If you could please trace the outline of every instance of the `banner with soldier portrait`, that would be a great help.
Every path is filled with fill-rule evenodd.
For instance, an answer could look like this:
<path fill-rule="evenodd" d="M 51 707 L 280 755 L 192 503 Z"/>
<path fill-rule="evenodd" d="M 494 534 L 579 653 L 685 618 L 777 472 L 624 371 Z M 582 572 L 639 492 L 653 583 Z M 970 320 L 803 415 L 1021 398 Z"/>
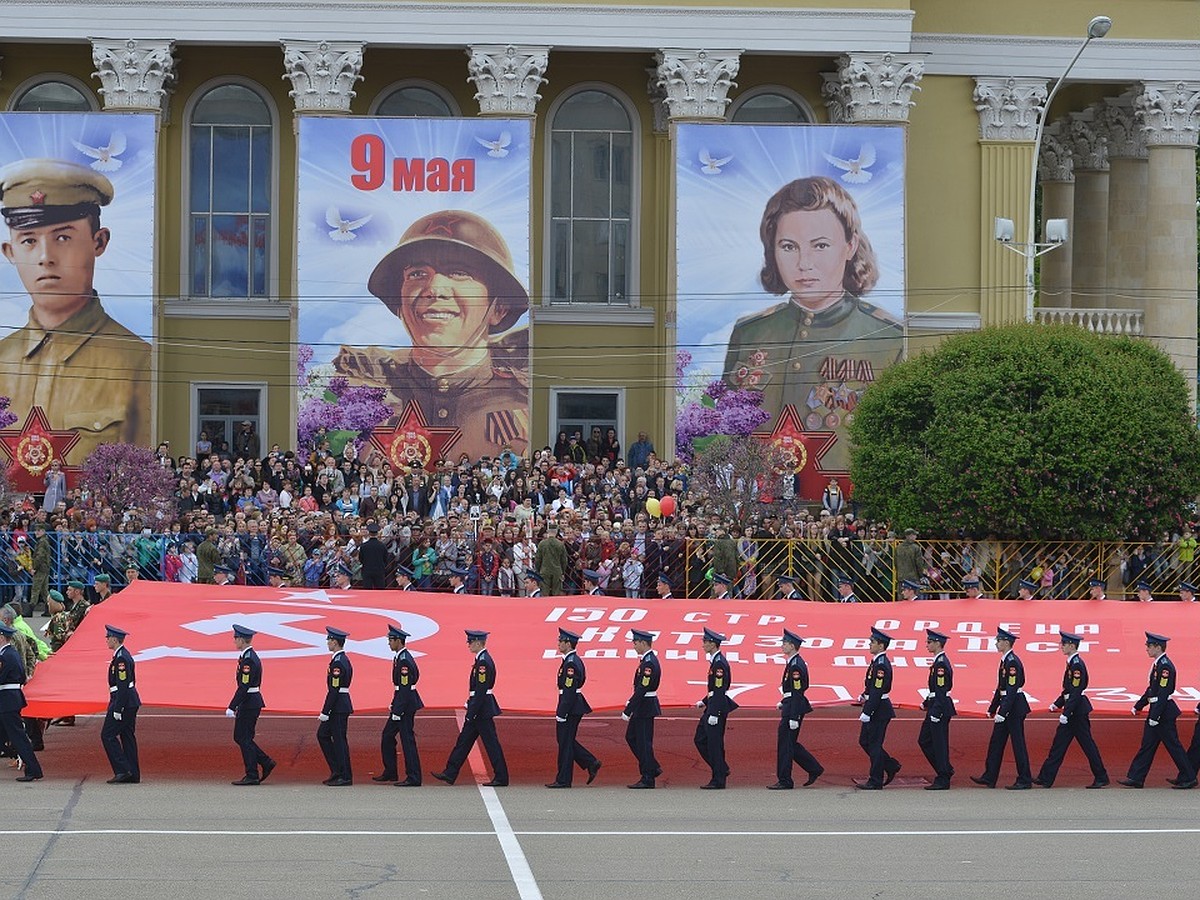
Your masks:
<path fill-rule="evenodd" d="M 496 456 L 507 450 L 523 455 L 529 441 L 529 262 L 531 125 L 527 120 L 304 118 L 300 121 L 298 194 L 299 384 L 298 446 L 312 448 L 328 440 L 334 453 L 347 440 L 370 441 L 364 452 L 382 453 L 394 469 L 445 458 Z"/>
<path fill-rule="evenodd" d="M 146 113 L 0 113 L 0 209 L 3 259 L 0 263 L 0 398 L 10 398 L 7 411 L 0 408 L 0 464 L 10 466 L 10 476 L 17 489 L 41 491 L 55 459 L 70 472 L 99 444 L 120 441 L 148 445 L 151 439 L 151 366 L 156 164 L 156 118 Z"/>
<path fill-rule="evenodd" d="M 903 356 L 905 309 L 905 135 L 902 126 L 680 125 L 676 131 L 678 352 L 677 453 L 686 459 L 712 434 L 759 434 L 787 450 L 795 465 L 797 496 L 817 501 L 833 477 L 846 489 L 849 460 L 847 430 L 859 398 L 884 368 Z"/>

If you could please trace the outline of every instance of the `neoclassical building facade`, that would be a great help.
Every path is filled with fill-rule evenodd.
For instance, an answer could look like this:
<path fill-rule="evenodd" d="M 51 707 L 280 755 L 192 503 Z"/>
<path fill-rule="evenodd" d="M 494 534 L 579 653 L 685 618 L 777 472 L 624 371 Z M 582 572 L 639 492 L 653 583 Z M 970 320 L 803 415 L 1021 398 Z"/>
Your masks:
<path fill-rule="evenodd" d="M 1111 0 L 991 4 L 946 0 L 828 0 L 761 3 L 358 2 L 350 0 L 91 0 L 12 0 L 0 28 L 0 111 L 151 113 L 157 122 L 156 212 L 153 242 L 152 438 L 190 448 L 203 428 L 229 437 L 243 420 L 254 421 L 266 444 L 293 445 L 297 413 L 297 133 L 306 117 L 448 117 L 526 119 L 532 122 L 529 282 L 531 442 L 541 447 L 563 430 L 614 427 L 627 447 L 644 430 L 661 450 L 674 444 L 677 314 L 673 140 L 679 123 L 798 124 L 889 124 L 906 130 L 904 341 L 910 355 L 955 332 L 1029 318 L 1146 336 L 1167 350 L 1194 385 L 1196 378 L 1196 151 L 1200 112 L 1200 19 L 1191 0 Z M 1024 254 L 995 240 L 994 220 L 1004 216 L 1024 236 L 1035 166 L 1042 219 L 1068 219 L 1069 237 L 1040 258 L 1036 306 L 1029 308 Z M 1112 31 L 1088 45 L 1048 110 L 1046 96 L 1080 46 L 1089 18 L 1111 15 Z M 230 228 L 252 235 L 230 253 Z M 1033 145 L 1043 115 L 1047 126 L 1036 160 Z M 563 200 L 602 193 L 603 205 Z"/>

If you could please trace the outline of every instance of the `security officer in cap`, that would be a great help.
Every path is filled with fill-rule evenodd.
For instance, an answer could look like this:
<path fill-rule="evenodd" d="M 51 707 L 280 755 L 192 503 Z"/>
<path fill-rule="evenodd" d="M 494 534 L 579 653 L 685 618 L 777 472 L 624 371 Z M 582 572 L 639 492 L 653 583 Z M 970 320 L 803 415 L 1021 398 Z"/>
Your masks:
<path fill-rule="evenodd" d="M 1025 675 L 1022 662 L 1012 649 L 1017 639 L 1016 635 L 999 627 L 994 641 L 1001 658 L 999 665 L 997 687 L 988 708 L 988 714 L 994 721 L 986 758 L 984 774 L 970 777 L 973 782 L 993 789 L 998 779 L 1006 743 L 1011 739 L 1012 751 L 1017 771 L 1016 781 L 1006 789 L 1013 790 L 1025 790 L 1032 786 L 1032 776 L 1024 731 L 1024 722 L 1030 710 L 1028 701 L 1022 689 L 1025 682 Z"/>
<path fill-rule="evenodd" d="M 798 739 L 804 716 L 813 710 L 806 696 L 809 685 L 809 674 L 806 662 L 798 651 L 803 642 L 802 637 L 784 627 L 781 642 L 782 651 L 788 655 L 781 682 L 781 701 L 776 705 L 782 715 L 777 730 L 777 781 L 769 786 L 769 790 L 791 790 L 794 786 L 792 774 L 794 764 L 798 764 L 809 775 L 803 786 L 811 786 L 824 771 L 823 767 Z"/>
<path fill-rule="evenodd" d="M 1147 581 L 1143 580 L 1136 583 L 1136 598 L 1138 602 L 1143 602 L 1148 603 L 1153 601 L 1153 586 Z"/>
<path fill-rule="evenodd" d="M 901 581 L 901 599 L 909 601 L 921 600 L 921 584 L 907 579 Z"/>
<path fill-rule="evenodd" d="M 1196 773 L 1183 748 L 1177 732 L 1177 719 L 1180 713 L 1179 707 L 1172 698 L 1176 685 L 1176 668 L 1165 652 L 1169 637 L 1146 631 L 1146 647 L 1148 656 L 1154 660 L 1150 673 L 1148 688 L 1133 706 L 1132 713 L 1136 716 L 1146 707 L 1148 717 L 1144 726 L 1141 744 L 1129 768 L 1126 778 L 1119 780 L 1119 784 L 1127 787 L 1142 788 L 1160 743 L 1165 746 L 1179 772 L 1174 782 L 1175 789 L 1190 789 L 1197 785 Z"/>
<path fill-rule="evenodd" d="M 0 736 L 4 736 L 23 764 L 24 771 L 16 780 L 20 782 L 32 782 L 44 778 L 43 770 L 36 756 L 22 720 L 21 711 L 28 704 L 22 690 L 27 678 L 24 662 L 12 643 L 16 630 L 10 626 L 0 622 L 0 688 Z"/>
<path fill-rule="evenodd" d="M 397 585 L 401 591 L 414 591 L 415 587 L 413 582 L 415 574 L 412 570 L 402 564 L 398 564 L 396 570 L 396 579 Z"/>
<path fill-rule="evenodd" d="M 1192 584 L 1186 581 L 1181 581 L 1178 588 L 1179 597 L 1182 602 L 1195 602 L 1196 598 L 1196 587 Z"/>
<path fill-rule="evenodd" d="M 451 565 L 448 569 L 449 581 L 453 594 L 466 594 L 465 578 L 470 574 L 469 568 Z"/>
<path fill-rule="evenodd" d="M 401 319 L 412 340 L 411 348 L 342 347 L 334 361 L 335 370 L 353 383 L 385 389 L 383 401 L 401 415 L 409 402 L 416 403 L 428 424 L 461 428 L 462 437 L 457 447 L 472 458 L 497 454 L 505 445 L 522 455 L 529 444 L 528 330 L 512 328 L 529 308 L 528 292 L 516 277 L 509 249 L 499 231 L 477 214 L 460 210 L 445 210 L 421 216 L 406 231 L 395 248 L 382 259 L 369 277 L 368 290 Z"/>
<path fill-rule="evenodd" d="M 526 596 L 530 598 L 542 597 L 541 587 L 543 580 L 542 576 L 531 568 L 527 568 L 524 575 L 524 579 L 526 592 Z"/>
<path fill-rule="evenodd" d="M 853 577 L 844 573 L 840 573 L 837 577 L 836 581 L 839 595 L 838 602 L 845 603 L 856 603 L 860 602 L 854 591 L 854 581 Z"/>
<path fill-rule="evenodd" d="M 258 746 L 255 739 L 257 722 L 265 703 L 261 695 L 262 664 L 251 643 L 256 632 L 242 625 L 233 624 L 233 641 L 240 653 L 235 672 L 235 693 L 226 711 L 226 716 L 235 719 L 233 739 L 241 750 L 245 771 L 244 778 L 231 783 L 236 786 L 258 785 L 267 778 L 276 766 L 276 762 Z"/>
<path fill-rule="evenodd" d="M 719 647 L 727 637 L 706 627 L 703 632 L 703 645 L 709 660 L 706 697 L 696 702 L 696 707 L 702 711 L 694 737 L 695 746 L 711 771 L 710 781 L 702 786 L 703 789 L 724 789 L 730 769 L 726 761 L 724 742 L 727 716 L 739 706 L 727 693 L 731 683 L 730 665 Z"/>
<path fill-rule="evenodd" d="M 285 587 L 288 573 L 285 569 L 272 565 L 268 565 L 267 569 L 268 581 L 268 586 L 275 588 Z"/>
<path fill-rule="evenodd" d="M 778 576 L 777 580 L 781 588 L 787 588 L 787 592 L 783 595 L 782 599 L 787 600 L 804 600 L 803 596 L 796 587 L 796 577 L 789 574 L 782 574 Z"/>
<path fill-rule="evenodd" d="M 150 386 L 150 344 L 108 316 L 93 286 L 96 261 L 108 248 L 111 232 L 100 225 L 100 209 L 113 201 L 114 189 L 107 177 L 89 167 L 61 160 L 33 158 L 17 161 L 0 169 L 0 211 L 10 232 L 0 249 L 16 269 L 32 303 L 26 324 L 0 340 L 0 372 L 4 372 L 4 393 L 11 396 L 11 408 L 23 416 L 33 405 L 42 407 L 53 430 L 73 430 L 79 439 L 70 453 L 77 463 L 102 443 L 149 443 Z"/>
<path fill-rule="evenodd" d="M 719 600 L 727 600 L 732 599 L 729 592 L 732 581 L 728 576 L 720 572 L 714 572 L 712 578 L 712 599 Z"/>
<path fill-rule="evenodd" d="M 963 579 L 962 583 L 964 594 L 966 599 L 981 599 L 980 581 L 977 577 L 971 576 Z"/>
<path fill-rule="evenodd" d="M 658 598 L 666 600 L 674 599 L 673 594 L 673 587 L 671 579 L 669 575 L 665 573 L 660 573 L 657 577 L 657 582 L 656 586 L 657 590 Z"/>
<path fill-rule="evenodd" d="M 588 595 L 604 595 L 599 585 L 601 578 L 600 574 L 594 570 L 584 569 L 581 574 L 583 582 L 584 593 Z"/>
<path fill-rule="evenodd" d="M 141 703 L 136 687 L 134 658 L 123 645 L 128 632 L 111 625 L 106 625 L 106 642 L 113 653 L 108 670 L 109 699 L 101 735 L 101 741 L 114 773 L 108 784 L 140 783 L 140 770 L 136 737 L 136 719 Z"/>
<path fill-rule="evenodd" d="M 1106 581 L 1098 578 L 1093 578 L 1089 580 L 1089 599 L 1094 600 L 1106 600 Z"/>
<path fill-rule="evenodd" d="M 494 695 L 496 679 L 496 666 L 485 646 L 490 632 L 466 629 L 467 646 L 475 656 L 469 675 L 468 696 L 463 726 L 443 770 L 433 773 L 433 777 L 448 784 L 453 784 L 477 739 L 481 739 L 493 771 L 493 777 L 484 786 L 501 787 L 509 785 L 509 774 L 502 747 L 499 740 L 494 720 L 502 711 Z"/>
<path fill-rule="evenodd" d="M 332 581 L 332 586 L 341 590 L 348 590 L 352 588 L 352 574 L 349 568 L 341 564 L 339 564 L 333 567 L 331 575 Z"/>
<path fill-rule="evenodd" d="M 213 584 L 222 586 L 234 583 L 234 572 L 232 568 L 224 565 L 216 565 L 214 568 Z"/>
<path fill-rule="evenodd" d="M 885 652 L 893 639 L 887 634 L 872 626 L 869 647 L 873 657 L 866 670 L 863 692 L 859 699 L 862 705 L 859 745 L 870 758 L 870 773 L 868 779 L 862 782 L 856 782 L 856 787 L 863 790 L 879 790 L 892 781 L 901 768 L 901 763 L 883 749 L 888 725 L 895 715 L 890 696 L 892 681 L 892 666 Z"/>
<path fill-rule="evenodd" d="M 662 769 L 654 753 L 654 721 L 661 713 L 661 706 L 657 694 L 661 679 L 661 665 L 652 647 L 655 636 L 653 632 L 631 629 L 631 640 L 636 651 L 640 656 L 633 676 L 633 691 L 622 712 L 622 719 L 627 723 L 626 742 L 638 763 L 640 777 L 638 781 L 627 786 L 632 789 L 653 789 L 657 778 L 662 774 Z"/>
<path fill-rule="evenodd" d="M 359 557 L 362 573 L 362 588 L 367 589 L 376 589 L 380 590 L 386 588 L 386 572 L 388 557 L 387 550 L 378 536 L 380 529 L 378 524 L 373 521 L 368 524 L 367 529 L 369 537 L 361 546 L 359 550 Z"/>
<path fill-rule="evenodd" d="M 422 776 L 414 726 L 415 715 L 424 705 L 417 689 L 420 673 L 418 665 L 406 645 L 409 634 L 393 624 L 389 624 L 387 638 L 389 647 L 394 655 L 392 669 L 393 696 L 388 717 L 381 735 L 382 772 L 371 780 L 381 783 L 390 782 L 399 787 L 413 787 L 422 785 Z M 397 755 L 396 744 L 398 736 L 405 761 L 405 779 L 398 780 Z"/>
<path fill-rule="evenodd" d="M 350 690 L 353 674 L 353 667 L 344 648 L 349 633 L 327 626 L 327 646 L 332 655 L 327 667 L 326 695 L 319 717 L 317 739 L 330 770 L 330 777 L 322 782 L 327 786 L 348 786 L 352 784 L 352 771 L 348 740 L 348 720 L 353 711 Z"/>
<path fill-rule="evenodd" d="M 1057 728 L 1047 757 L 1033 783 L 1047 789 L 1052 786 L 1072 740 L 1076 740 L 1088 760 L 1093 776 L 1093 782 L 1086 787 L 1093 789 L 1103 788 L 1109 784 L 1109 778 L 1091 731 L 1090 716 L 1092 705 L 1085 693 L 1088 686 L 1087 667 L 1079 653 L 1081 639 L 1079 635 L 1059 630 L 1060 647 L 1067 660 L 1062 682 L 1062 691 L 1049 708 L 1050 713 L 1059 713 Z"/>
<path fill-rule="evenodd" d="M 1025 579 L 1020 579 L 1018 583 L 1018 592 L 1016 600 L 1032 600 L 1036 591 L 1038 586 L 1035 582 Z"/>
<path fill-rule="evenodd" d="M 956 713 L 951 693 L 953 685 L 953 667 L 944 651 L 948 638 L 945 634 L 932 629 L 926 629 L 926 649 L 932 656 L 928 677 L 927 694 L 922 703 L 925 714 L 918 738 L 918 744 L 935 773 L 935 778 L 925 790 L 948 790 L 954 771 L 949 758 L 949 732 L 950 720 Z"/>
<path fill-rule="evenodd" d="M 588 773 L 587 784 L 593 783 L 602 763 L 588 750 L 578 742 L 577 735 L 582 717 L 593 710 L 581 692 L 586 680 L 586 667 L 575 650 L 581 635 L 559 627 L 558 648 L 562 658 L 557 675 L 558 701 L 556 707 L 557 772 L 555 780 L 546 786 L 550 788 L 571 788 L 573 778 L 573 766 L 577 765 Z"/>

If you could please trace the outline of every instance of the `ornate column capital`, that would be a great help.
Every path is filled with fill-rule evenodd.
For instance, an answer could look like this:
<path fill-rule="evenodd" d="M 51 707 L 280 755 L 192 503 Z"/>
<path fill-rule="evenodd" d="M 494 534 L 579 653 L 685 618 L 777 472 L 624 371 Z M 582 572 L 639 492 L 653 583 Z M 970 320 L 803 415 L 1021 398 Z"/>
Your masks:
<path fill-rule="evenodd" d="M 1075 171 L 1107 171 L 1109 167 L 1107 151 L 1107 136 L 1104 130 L 1096 124 L 1095 108 L 1090 107 L 1082 112 L 1070 112 L 1067 136 L 1070 143 L 1075 163 Z"/>
<path fill-rule="evenodd" d="M 1197 146 L 1200 123 L 1200 82 L 1174 82 L 1154 81 L 1143 83 L 1141 94 L 1137 97 L 1136 106 L 1147 146 Z"/>
<path fill-rule="evenodd" d="M 734 80 L 740 68 L 740 50 L 713 50 L 663 49 L 656 52 L 657 82 L 665 97 L 664 101 L 671 121 L 692 120 L 724 121 L 727 107 L 730 101 L 727 96 L 730 89 L 737 86 Z"/>
<path fill-rule="evenodd" d="M 1074 183 L 1074 162 L 1071 143 L 1066 136 L 1067 124 L 1060 119 L 1044 129 L 1038 164 L 1039 179 L 1044 182 Z"/>
<path fill-rule="evenodd" d="M 1031 142 L 1035 140 L 1039 120 L 1048 94 L 1047 81 L 1041 78 L 1008 76 L 1004 77 L 976 77 L 973 98 L 980 121 L 980 139 L 986 141 Z"/>
<path fill-rule="evenodd" d="M 647 93 L 651 104 L 653 132 L 657 134 L 666 133 L 669 129 L 670 117 L 666 102 L 667 95 L 665 90 L 659 81 L 659 69 L 655 66 L 645 68 L 648 77 L 647 86 Z"/>
<path fill-rule="evenodd" d="M 533 117 L 536 113 L 536 106 L 541 97 L 538 88 L 546 82 L 544 75 L 548 67 L 549 46 L 503 45 L 472 45 L 467 50 L 469 79 L 476 87 L 475 99 L 479 102 L 481 116 L 514 116 Z"/>
<path fill-rule="evenodd" d="M 352 89 L 357 80 L 362 80 L 360 73 L 363 63 L 365 43 L 284 39 L 280 41 L 284 57 L 285 73 L 282 77 L 291 81 L 292 89 L 288 95 L 294 100 L 294 113 L 349 113 L 351 101 L 357 93 Z"/>
<path fill-rule="evenodd" d="M 925 68 L 922 55 L 887 52 L 852 54 L 839 57 L 836 77 L 825 75 L 822 91 L 832 122 L 858 123 L 863 122 L 907 122 L 910 109 L 914 106 L 913 93 L 920 90 L 919 84 Z"/>
<path fill-rule="evenodd" d="M 93 63 L 97 67 L 92 77 L 101 81 L 99 92 L 103 98 L 105 110 L 166 112 L 166 100 L 176 81 L 175 60 L 173 54 L 174 40 L 150 40 L 91 38 Z"/>
<path fill-rule="evenodd" d="M 1144 134 L 1135 107 L 1137 93 L 1132 91 L 1115 98 L 1106 97 L 1097 112 L 1097 122 L 1106 132 L 1109 159 L 1120 158 L 1143 159 L 1147 158 L 1148 152 Z"/>

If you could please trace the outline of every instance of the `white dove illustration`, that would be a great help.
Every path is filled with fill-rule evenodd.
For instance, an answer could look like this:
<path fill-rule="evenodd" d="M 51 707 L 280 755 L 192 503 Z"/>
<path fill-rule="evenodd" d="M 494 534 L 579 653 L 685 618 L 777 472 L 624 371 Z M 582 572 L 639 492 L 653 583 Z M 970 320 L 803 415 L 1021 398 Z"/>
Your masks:
<path fill-rule="evenodd" d="M 126 149 L 126 136 L 121 132 L 113 132 L 106 146 L 98 148 L 94 148 L 72 139 L 72 143 L 78 151 L 94 160 L 89 166 L 95 170 L 102 172 L 115 172 L 121 168 L 123 161 L 118 158 Z"/>
<path fill-rule="evenodd" d="M 342 218 L 339 211 L 336 207 L 332 206 L 326 210 L 326 223 L 331 229 L 329 235 L 332 240 L 339 242 L 346 242 L 354 240 L 358 237 L 354 232 L 370 221 L 373 216 L 369 214 L 357 219 L 350 220 Z"/>
<path fill-rule="evenodd" d="M 733 159 L 732 155 L 717 159 L 713 158 L 707 149 L 702 149 L 699 154 L 699 159 L 702 164 L 701 168 L 701 172 L 707 175 L 721 175 L 722 167 L 728 163 Z"/>
<path fill-rule="evenodd" d="M 507 156 L 509 152 L 507 148 L 511 143 L 511 136 L 509 132 L 505 131 L 500 133 L 499 137 L 494 140 L 489 140 L 476 136 L 475 139 L 478 143 L 488 149 L 488 156 L 494 158 L 503 158 Z"/>
<path fill-rule="evenodd" d="M 839 177 L 845 182 L 855 184 L 863 184 L 869 182 L 874 174 L 866 170 L 876 162 L 876 151 L 872 144 L 863 145 L 857 158 L 852 160 L 844 160 L 827 153 L 822 154 L 831 165 L 844 170 L 844 174 Z"/>

